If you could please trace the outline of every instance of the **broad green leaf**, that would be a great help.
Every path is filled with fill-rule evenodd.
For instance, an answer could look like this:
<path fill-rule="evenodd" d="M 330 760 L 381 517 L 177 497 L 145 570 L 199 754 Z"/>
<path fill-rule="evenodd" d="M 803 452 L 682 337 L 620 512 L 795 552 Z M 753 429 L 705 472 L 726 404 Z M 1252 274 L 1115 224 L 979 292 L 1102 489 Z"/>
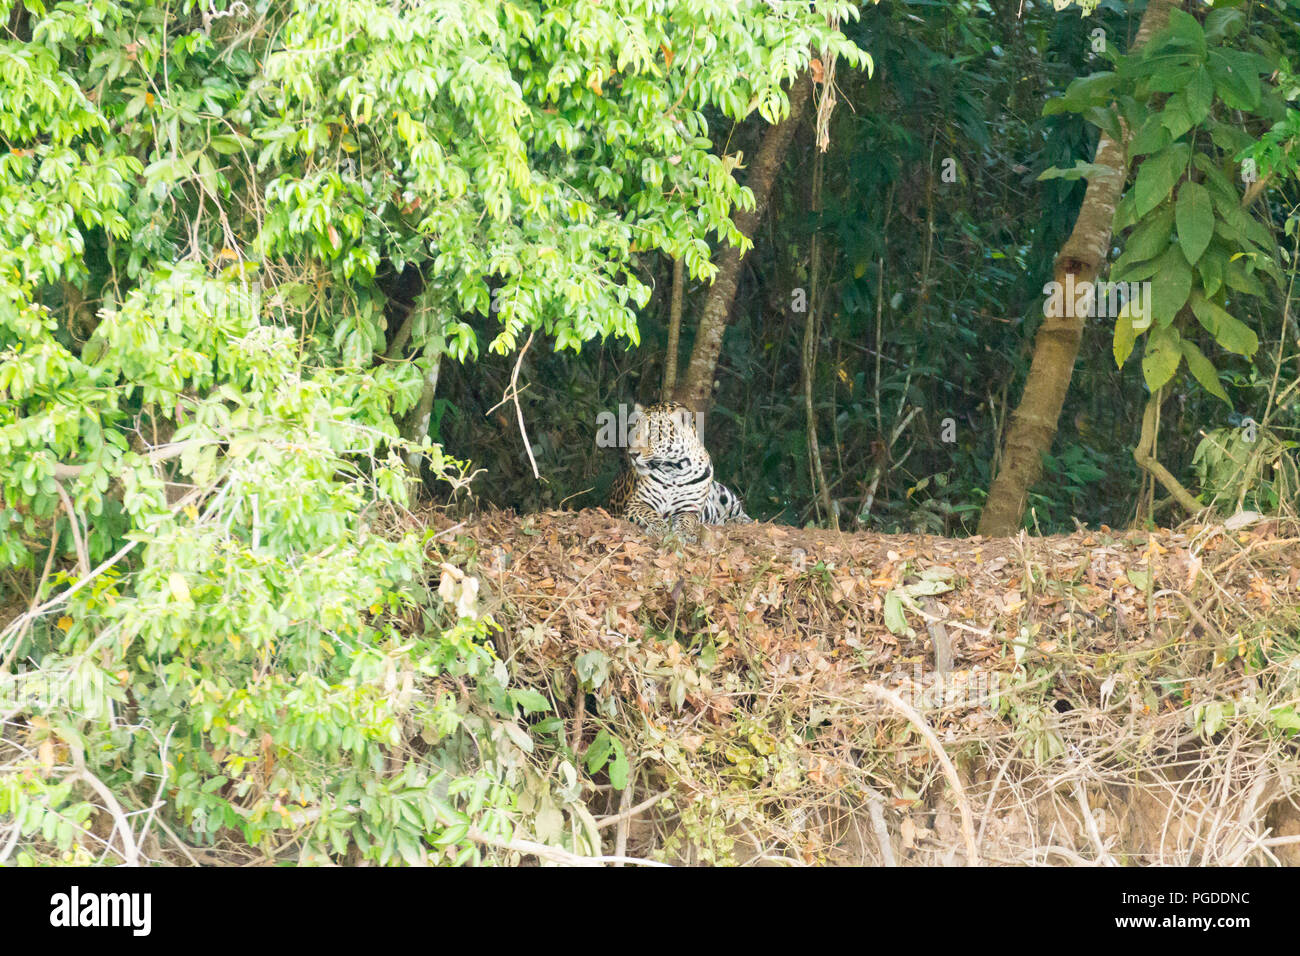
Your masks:
<path fill-rule="evenodd" d="M 1043 116 L 1071 112 L 1081 112 L 1089 107 L 1103 105 L 1109 101 L 1109 92 L 1118 80 L 1116 74 L 1108 70 L 1073 80 L 1062 96 L 1050 100 L 1044 105 Z"/>
<path fill-rule="evenodd" d="M 1162 326 L 1168 326 L 1188 299 L 1193 283 L 1193 272 L 1178 245 L 1172 245 L 1160 257 L 1151 281 L 1152 309 L 1153 321 Z"/>
<path fill-rule="evenodd" d="M 1159 267 L 1160 258 L 1137 260 L 1122 255 L 1116 262 L 1110 273 L 1109 280 L 1115 283 L 1121 283 L 1141 281 L 1151 278 L 1156 272 Z"/>
<path fill-rule="evenodd" d="M 1215 49 L 1208 54 L 1208 66 L 1220 98 L 1230 108 L 1251 111 L 1260 105 L 1262 91 L 1255 59 L 1242 51 Z"/>
<path fill-rule="evenodd" d="M 1081 115 L 1089 122 L 1096 126 L 1117 142 L 1123 139 L 1123 129 L 1116 111 L 1112 107 L 1104 106 L 1093 106 L 1083 111 Z"/>
<path fill-rule="evenodd" d="M 611 785 L 620 792 L 626 788 L 630 769 L 628 759 L 622 743 L 615 737 L 613 742 L 613 756 L 608 765 L 608 773 Z"/>
<path fill-rule="evenodd" d="M 608 731 L 602 728 L 587 749 L 585 761 L 589 773 L 597 772 L 602 768 L 613 751 L 614 745 L 613 740 Z"/>
<path fill-rule="evenodd" d="M 1144 217 L 1168 197 L 1175 184 L 1186 170 L 1191 149 L 1186 143 L 1176 143 L 1147 158 L 1139 169 L 1134 188 L 1136 199 L 1136 211 L 1139 217 Z"/>
<path fill-rule="evenodd" d="M 1248 357 L 1254 354 L 1258 347 L 1258 339 L 1253 330 L 1218 305 L 1195 293 L 1191 299 L 1193 311 L 1200 323 L 1212 334 L 1219 345 L 1229 351 Z"/>
<path fill-rule="evenodd" d="M 1149 117 L 1138 132 L 1133 136 L 1128 145 L 1128 154 L 1131 160 L 1137 157 L 1158 151 L 1169 145 L 1173 139 L 1168 128 L 1163 124 L 1161 114 L 1154 114 Z"/>
<path fill-rule="evenodd" d="M 1135 197 L 1130 189 L 1124 195 L 1117 204 L 1112 223 L 1112 229 L 1114 234 L 1118 235 L 1135 224 L 1137 220 Z"/>
<path fill-rule="evenodd" d="M 1113 340 L 1113 354 L 1118 368 L 1122 368 L 1133 350 L 1136 340 L 1136 333 L 1126 304 L 1117 317 Z"/>
<path fill-rule="evenodd" d="M 902 601 L 897 592 L 893 590 L 886 593 L 884 603 L 884 620 L 889 631 L 894 634 L 901 634 L 906 633 L 908 629 Z"/>
<path fill-rule="evenodd" d="M 1141 261 L 1156 257 L 1169 246 L 1175 215 L 1174 207 L 1165 207 L 1146 218 L 1135 227 L 1124 243 L 1124 255 L 1131 261 Z"/>
<path fill-rule="evenodd" d="M 1205 297 L 1213 297 L 1223 285 L 1223 276 L 1226 263 L 1226 257 L 1219 243 L 1210 246 L 1197 262 L 1197 270 L 1200 276 Z"/>
<path fill-rule="evenodd" d="M 513 701 L 520 706 L 525 714 L 548 712 L 552 709 L 550 702 L 545 696 L 534 690 L 526 688 L 519 688 L 510 690 L 510 695 Z"/>
<path fill-rule="evenodd" d="M 1205 186 L 1213 193 L 1234 204 L 1239 203 L 1241 197 L 1239 193 L 1221 167 L 1208 154 L 1197 152 L 1192 159 L 1195 167 L 1205 174 Z"/>
<path fill-rule="evenodd" d="M 1193 127 L 1194 122 L 1191 117 L 1184 93 L 1180 92 L 1170 97 L 1160 114 L 1161 125 L 1168 131 L 1171 140 L 1177 140 Z"/>
<path fill-rule="evenodd" d="M 1270 712 L 1270 716 L 1273 722 L 1279 729 L 1296 732 L 1300 732 L 1300 713 L 1294 705 L 1274 707 Z"/>
<path fill-rule="evenodd" d="M 1205 55 L 1207 45 L 1205 33 L 1199 21 L 1189 13 L 1175 6 L 1171 11 L 1168 24 L 1151 42 L 1151 49 L 1156 50 L 1173 48 L 1187 50 L 1196 55 Z"/>
<path fill-rule="evenodd" d="M 1214 220 L 1213 203 L 1205 187 L 1189 180 L 1180 187 L 1176 204 L 1176 223 L 1179 242 L 1187 262 L 1194 265 L 1207 247 L 1213 234 Z"/>
<path fill-rule="evenodd" d="M 1230 404 L 1228 396 L 1219 379 L 1217 371 L 1213 365 L 1195 344 L 1189 340 L 1181 339 L 1180 346 L 1184 357 L 1193 376 L 1201 386 L 1213 395 Z"/>
<path fill-rule="evenodd" d="M 1076 162 L 1075 166 L 1067 169 L 1052 167 L 1042 172 L 1038 177 L 1039 181 L 1053 179 L 1074 180 L 1095 178 L 1101 176 L 1117 176 L 1118 174 L 1112 167 L 1081 161 Z"/>
<path fill-rule="evenodd" d="M 1182 352 L 1180 348 L 1180 338 L 1176 329 L 1170 327 L 1162 328 L 1156 327 L 1147 337 L 1146 351 L 1142 361 L 1143 376 L 1148 387 L 1153 393 L 1171 380 L 1182 360 Z"/>
<path fill-rule="evenodd" d="M 1225 267 L 1223 278 L 1225 284 L 1231 289 L 1251 295 L 1263 297 L 1265 293 L 1264 286 L 1254 274 L 1246 267 L 1246 258 L 1232 257 Z"/>
<path fill-rule="evenodd" d="M 1241 10 L 1225 7 L 1215 7 L 1207 13 L 1204 25 L 1204 31 L 1207 41 L 1216 44 L 1227 38 L 1232 37 L 1244 27 L 1244 16 Z"/>
<path fill-rule="evenodd" d="M 1188 83 L 1187 87 L 1184 93 L 1187 112 L 1193 124 L 1199 124 L 1204 121 L 1212 106 L 1214 91 L 1213 81 L 1208 71 L 1203 68 L 1198 70 Z"/>

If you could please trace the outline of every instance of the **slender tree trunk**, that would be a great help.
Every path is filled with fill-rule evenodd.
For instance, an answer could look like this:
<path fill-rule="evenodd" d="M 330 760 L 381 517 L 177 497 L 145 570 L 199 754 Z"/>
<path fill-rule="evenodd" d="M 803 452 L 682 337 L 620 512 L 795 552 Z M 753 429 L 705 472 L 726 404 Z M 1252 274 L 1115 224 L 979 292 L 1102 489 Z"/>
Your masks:
<path fill-rule="evenodd" d="M 1050 305 L 1035 338 L 1034 352 L 1022 399 L 1011 418 L 1000 468 L 992 484 L 978 530 L 981 535 L 1001 536 L 1014 534 L 1020 526 L 1030 487 L 1041 477 L 1042 456 L 1050 451 L 1071 379 L 1087 314 L 1075 315 L 1074 303 L 1062 291 Z M 1075 226 L 1056 259 L 1053 278 L 1059 289 L 1077 289 L 1081 284 L 1095 282 L 1105 261 L 1110 244 L 1115 207 L 1121 198 L 1128 171 L 1125 145 L 1101 133 L 1093 163 L 1109 172 L 1091 177 Z M 1132 48 L 1136 50 L 1168 22 L 1171 10 L 1182 5 L 1180 0 L 1149 0 Z"/>
<path fill-rule="evenodd" d="M 442 353 L 441 335 L 439 336 L 436 346 L 428 351 L 429 364 L 424 376 L 424 381 L 420 397 L 416 405 L 408 414 L 400 430 L 401 437 L 410 441 L 418 442 L 423 440 L 428 434 L 439 376 Z M 413 478 L 419 478 L 419 465 L 422 456 L 416 452 L 409 452 L 407 458 L 407 463 Z"/>
<path fill-rule="evenodd" d="M 809 291 L 811 301 L 807 303 L 807 310 L 802 352 L 801 375 L 805 406 L 807 448 L 809 459 L 811 485 L 831 526 L 838 531 L 840 526 L 837 512 L 831 499 L 821 459 L 814 399 L 815 373 L 823 292 L 821 280 L 821 247 L 819 234 L 814 231 L 811 240 Z M 821 198 L 824 167 L 824 154 L 819 151 L 815 156 L 811 190 L 810 205 L 814 213 L 821 212 Z"/>
<path fill-rule="evenodd" d="M 701 314 L 690 359 L 682 379 L 677 384 L 673 398 L 697 411 L 706 413 L 711 400 L 715 372 L 724 332 L 736 294 L 743 256 L 734 245 L 724 244 L 717 252 L 717 274 L 706 298 Z M 767 130 L 750 168 L 746 184 L 754 194 L 755 208 L 751 211 L 738 211 L 732 218 L 739 231 L 752 240 L 766 210 L 774 181 L 791 142 L 811 98 L 813 83 L 810 73 L 806 72 L 795 80 L 788 93 L 790 111 L 787 117 Z"/>
<path fill-rule="evenodd" d="M 664 400 L 671 399 L 676 388 L 678 365 L 678 357 L 683 301 L 684 273 L 683 260 L 677 257 L 673 265 L 673 270 L 668 337 L 666 353 L 664 378 L 661 393 Z"/>

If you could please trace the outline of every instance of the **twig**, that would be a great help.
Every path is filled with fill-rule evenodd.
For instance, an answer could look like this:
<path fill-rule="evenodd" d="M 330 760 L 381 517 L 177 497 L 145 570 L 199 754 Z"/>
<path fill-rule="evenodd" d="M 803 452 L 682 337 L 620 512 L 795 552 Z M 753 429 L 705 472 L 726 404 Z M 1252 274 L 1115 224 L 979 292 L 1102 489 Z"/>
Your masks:
<path fill-rule="evenodd" d="M 620 811 L 618 815 L 614 856 L 623 856 L 626 852 L 630 818 L 627 812 L 630 806 L 634 790 L 635 771 L 631 771 L 629 775 L 620 798 Z M 615 867 L 622 867 L 624 863 L 614 863 Z"/>
<path fill-rule="evenodd" d="M 165 822 L 161 817 L 156 820 L 158 825 L 173 841 L 181 851 L 195 867 L 203 865 L 194 855 L 191 850 Z"/>
<path fill-rule="evenodd" d="M 968 799 L 955 767 L 937 737 L 921 715 L 893 692 L 874 684 L 866 683 L 862 686 L 868 695 L 891 706 L 906 718 L 918 731 L 929 745 L 939 763 L 953 791 L 961 816 L 963 833 L 967 848 L 967 866 L 981 866 L 976 843 L 973 821 Z"/>
<path fill-rule="evenodd" d="M 883 814 L 883 800 L 879 793 L 871 788 L 867 788 L 867 806 L 874 833 L 883 858 L 883 866 L 896 868 L 897 864 Z"/>
<path fill-rule="evenodd" d="M 71 499 L 61 483 L 56 481 L 55 486 L 68 519 L 72 532 L 74 542 L 78 557 L 78 563 L 80 574 L 84 576 L 90 573 L 90 567 L 87 549 L 81 533 L 80 525 Z"/>
<path fill-rule="evenodd" d="M 131 827 L 121 806 L 112 792 L 97 776 L 87 768 L 81 746 L 75 741 L 67 740 L 75 770 L 66 778 L 71 781 L 79 780 L 89 785 L 105 803 L 105 808 L 114 819 L 114 833 L 120 834 L 122 845 L 122 857 L 125 865 L 135 867 L 139 865 L 139 856 Z"/>
<path fill-rule="evenodd" d="M 4 847 L 0 852 L 0 865 L 4 865 L 12 852 L 16 844 L 21 831 L 21 820 L 15 819 L 8 839 Z"/>
<path fill-rule="evenodd" d="M 156 790 L 154 799 L 140 833 L 139 844 L 144 844 L 150 827 L 154 819 L 158 807 L 162 805 L 161 798 L 167 782 L 169 774 L 167 758 L 167 752 L 171 736 L 175 729 L 174 722 L 169 729 L 160 749 L 160 757 L 161 771 L 159 784 Z"/>
<path fill-rule="evenodd" d="M 466 835 L 472 841 L 508 851 L 529 855 L 560 864 L 574 866 L 597 866 L 609 863 L 625 863 L 653 867 L 668 867 L 668 864 L 641 858 L 621 856 L 581 856 L 560 848 L 527 840 L 507 839 L 489 836 L 476 828 L 470 827 Z"/>
<path fill-rule="evenodd" d="M 1074 783 L 1074 794 L 1079 806 L 1087 833 L 1094 846 L 1098 860 L 1103 866 L 1117 866 L 1116 861 L 1106 849 L 1091 811 L 1084 786 L 1082 780 L 1076 779 Z"/>
<path fill-rule="evenodd" d="M 577 678 L 576 697 L 570 748 L 576 757 L 581 745 L 585 714 L 585 708 L 586 692 L 582 685 L 581 679 Z"/>
<path fill-rule="evenodd" d="M 488 415 L 506 401 L 513 400 L 516 409 L 519 428 L 525 446 L 535 479 L 540 480 L 540 476 L 526 431 L 522 410 L 519 400 L 519 393 L 517 381 L 523 359 L 536 334 L 534 329 L 530 334 L 519 354 L 511 374 L 510 386 L 500 402 L 495 405 L 488 411 Z"/>
<path fill-rule="evenodd" d="M 637 804 L 629 809 L 624 806 L 626 799 L 621 803 L 619 813 L 600 818 L 596 823 L 597 829 L 603 829 L 630 820 L 651 807 L 668 794 L 665 790 Z M 631 788 L 629 775 L 629 787 L 624 790 L 625 799 Z"/>

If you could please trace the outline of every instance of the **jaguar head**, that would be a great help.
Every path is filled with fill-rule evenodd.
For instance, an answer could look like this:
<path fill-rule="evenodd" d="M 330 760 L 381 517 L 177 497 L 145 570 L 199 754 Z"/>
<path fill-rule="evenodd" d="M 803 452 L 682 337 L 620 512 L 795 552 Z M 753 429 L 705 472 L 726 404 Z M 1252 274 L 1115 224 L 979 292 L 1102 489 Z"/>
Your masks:
<path fill-rule="evenodd" d="M 633 467 L 642 472 L 659 463 L 679 461 L 689 456 L 700 445 L 694 414 L 686 406 L 676 403 L 662 403 L 644 407 L 637 403 L 629 422 L 631 427 L 628 450 Z"/>

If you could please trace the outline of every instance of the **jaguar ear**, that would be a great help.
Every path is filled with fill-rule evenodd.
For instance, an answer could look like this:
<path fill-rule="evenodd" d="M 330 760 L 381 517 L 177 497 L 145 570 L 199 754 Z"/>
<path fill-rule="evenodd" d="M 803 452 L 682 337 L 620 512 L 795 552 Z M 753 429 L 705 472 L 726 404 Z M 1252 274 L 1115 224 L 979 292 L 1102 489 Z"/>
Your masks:
<path fill-rule="evenodd" d="M 696 422 L 695 415 L 689 408 L 679 405 L 674 414 L 676 421 L 684 428 L 688 428 L 694 431 L 696 430 Z"/>
<path fill-rule="evenodd" d="M 644 412 L 644 408 L 639 402 L 635 402 L 633 408 L 632 415 L 642 415 Z"/>

